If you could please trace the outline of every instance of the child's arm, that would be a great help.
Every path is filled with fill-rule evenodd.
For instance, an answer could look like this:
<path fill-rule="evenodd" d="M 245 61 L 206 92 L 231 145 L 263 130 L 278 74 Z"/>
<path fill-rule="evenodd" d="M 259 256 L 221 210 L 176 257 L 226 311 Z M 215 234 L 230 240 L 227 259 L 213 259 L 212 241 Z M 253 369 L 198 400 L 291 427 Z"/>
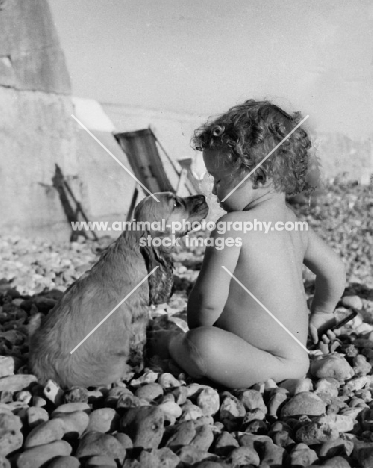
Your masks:
<path fill-rule="evenodd" d="M 224 247 L 220 250 L 215 247 L 206 247 L 205 254 L 201 270 L 194 287 L 188 299 L 187 314 L 187 322 L 190 329 L 205 325 L 212 326 L 219 317 L 223 310 L 229 294 L 229 289 L 231 277 L 221 266 L 225 266 L 233 275 L 238 260 L 242 243 L 241 238 L 236 235 L 235 231 L 230 230 L 223 234 L 219 234 L 216 229 L 211 234 L 210 238 L 216 247 L 224 243 Z M 231 217 L 229 213 L 220 219 L 219 221 L 227 222 Z M 233 246 L 226 246 L 229 239 Z"/>
<path fill-rule="evenodd" d="M 308 243 L 304 259 L 304 264 L 316 275 L 315 292 L 311 307 L 311 333 L 315 342 L 317 342 L 317 331 L 324 325 L 330 324 L 333 318 L 332 315 L 336 305 L 342 295 L 345 288 L 346 278 L 345 268 L 343 263 L 339 256 L 318 236 L 312 230 L 308 230 Z"/>

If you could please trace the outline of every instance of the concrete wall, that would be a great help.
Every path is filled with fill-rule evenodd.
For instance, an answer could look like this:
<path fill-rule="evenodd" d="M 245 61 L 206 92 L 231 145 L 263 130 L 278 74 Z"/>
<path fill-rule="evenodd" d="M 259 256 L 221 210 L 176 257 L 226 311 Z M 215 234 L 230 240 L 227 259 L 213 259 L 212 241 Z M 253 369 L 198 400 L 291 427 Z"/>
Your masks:
<path fill-rule="evenodd" d="M 70 81 L 63 53 L 60 47 L 48 5 L 47 0 L 5 0 L 0 7 L 0 183 L 2 194 L 0 200 L 0 228 L 2 233 L 12 231 L 22 231 L 30 235 L 40 233 L 50 236 L 66 236 L 69 231 L 64 213 L 56 190 L 51 187 L 56 162 L 65 174 L 79 190 L 76 154 L 76 127 L 70 116 L 73 110 Z"/>
<path fill-rule="evenodd" d="M 55 163 L 59 165 L 78 194 L 80 189 L 79 182 L 77 177 L 78 171 L 76 156 L 75 124 L 70 115 L 73 111 L 72 101 L 64 96 L 40 92 L 20 91 L 10 88 L 0 87 L 0 105 L 2 109 L 0 116 L 0 185 L 2 189 L 0 200 L 0 232 L 20 231 L 30 235 L 39 234 L 51 236 L 67 237 L 69 230 L 57 191 L 51 186 L 55 170 Z"/>

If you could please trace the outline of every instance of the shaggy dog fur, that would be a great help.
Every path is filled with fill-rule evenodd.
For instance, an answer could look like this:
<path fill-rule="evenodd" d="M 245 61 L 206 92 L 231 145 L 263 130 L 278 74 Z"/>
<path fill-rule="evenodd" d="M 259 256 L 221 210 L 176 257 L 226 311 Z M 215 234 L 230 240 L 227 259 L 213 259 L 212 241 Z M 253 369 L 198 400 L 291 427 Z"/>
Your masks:
<path fill-rule="evenodd" d="M 107 385 L 123 378 L 128 370 L 128 364 L 141 364 L 146 337 L 146 329 L 149 319 L 149 305 L 166 302 L 171 294 L 172 282 L 172 265 L 169 248 L 140 246 L 140 239 L 173 238 L 169 227 L 171 223 L 201 221 L 207 214 L 208 208 L 203 195 L 185 198 L 177 197 L 171 193 L 157 193 L 156 196 L 160 202 L 148 197 L 141 201 L 136 208 L 134 217 L 137 222 L 159 222 L 165 219 L 166 231 L 147 229 L 141 230 L 125 230 L 116 241 L 112 244 L 95 265 L 72 285 L 67 290 L 55 307 L 42 322 L 39 317 L 34 319 L 30 326 L 30 369 L 43 382 L 51 378 L 64 388 Z M 116 309 L 79 348 L 71 352 L 146 276 L 157 265 L 157 270 Z M 185 231 L 174 233 L 178 237 L 185 235 Z"/>

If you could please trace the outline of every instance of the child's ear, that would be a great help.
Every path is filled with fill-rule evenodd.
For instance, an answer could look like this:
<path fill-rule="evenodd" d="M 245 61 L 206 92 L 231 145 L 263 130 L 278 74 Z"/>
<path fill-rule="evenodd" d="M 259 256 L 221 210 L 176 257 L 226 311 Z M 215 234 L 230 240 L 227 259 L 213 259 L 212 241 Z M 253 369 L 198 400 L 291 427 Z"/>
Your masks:
<path fill-rule="evenodd" d="M 263 186 L 267 183 L 268 179 L 266 172 L 263 168 L 260 167 L 256 169 L 255 174 L 256 175 L 255 180 L 255 188 L 258 188 L 258 186 Z"/>

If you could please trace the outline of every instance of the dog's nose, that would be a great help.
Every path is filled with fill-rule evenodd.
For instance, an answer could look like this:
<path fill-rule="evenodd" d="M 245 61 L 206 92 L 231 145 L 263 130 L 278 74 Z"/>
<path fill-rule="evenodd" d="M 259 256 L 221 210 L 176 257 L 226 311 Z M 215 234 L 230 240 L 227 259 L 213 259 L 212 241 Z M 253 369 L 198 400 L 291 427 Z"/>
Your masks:
<path fill-rule="evenodd" d="M 203 202 L 205 202 L 205 196 L 201 194 L 200 194 L 196 196 L 198 199 L 198 201 Z"/>

